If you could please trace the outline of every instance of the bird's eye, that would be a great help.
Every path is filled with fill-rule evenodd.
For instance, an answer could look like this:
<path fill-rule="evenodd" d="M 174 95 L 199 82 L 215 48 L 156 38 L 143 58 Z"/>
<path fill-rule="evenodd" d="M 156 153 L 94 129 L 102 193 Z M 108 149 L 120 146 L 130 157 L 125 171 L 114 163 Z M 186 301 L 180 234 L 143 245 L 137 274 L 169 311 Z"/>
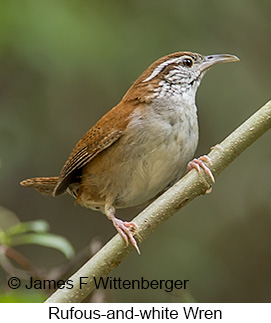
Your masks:
<path fill-rule="evenodd" d="M 183 65 L 187 67 L 191 67 L 193 64 L 193 60 L 189 58 L 184 58 L 183 61 Z"/>

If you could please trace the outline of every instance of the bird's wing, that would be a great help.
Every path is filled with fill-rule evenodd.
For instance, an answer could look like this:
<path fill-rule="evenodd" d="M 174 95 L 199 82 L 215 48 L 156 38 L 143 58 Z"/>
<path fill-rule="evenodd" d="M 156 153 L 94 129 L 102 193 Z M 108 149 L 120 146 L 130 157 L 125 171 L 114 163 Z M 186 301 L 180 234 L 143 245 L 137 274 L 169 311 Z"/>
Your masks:
<path fill-rule="evenodd" d="M 102 117 L 81 139 L 74 148 L 60 173 L 59 179 L 54 191 L 53 195 L 56 196 L 64 192 L 67 188 L 75 171 L 81 168 L 93 159 L 101 152 L 114 144 L 122 135 L 130 119 L 130 115 L 134 108 L 132 104 L 126 104 L 125 109 L 119 104 Z"/>

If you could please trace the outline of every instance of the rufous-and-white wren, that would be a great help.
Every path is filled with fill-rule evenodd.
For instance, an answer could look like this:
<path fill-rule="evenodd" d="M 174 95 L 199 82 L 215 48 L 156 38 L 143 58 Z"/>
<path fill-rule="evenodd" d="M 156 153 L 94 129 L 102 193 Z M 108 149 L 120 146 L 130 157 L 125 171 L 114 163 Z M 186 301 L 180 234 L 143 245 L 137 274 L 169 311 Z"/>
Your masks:
<path fill-rule="evenodd" d="M 218 63 L 232 62 L 239 60 L 236 56 L 227 54 L 212 55 L 206 56 L 190 52 L 177 52 L 158 59 L 144 71 L 129 89 L 120 102 L 100 119 L 79 141 L 70 154 L 58 177 L 45 177 L 33 178 L 22 181 L 21 185 L 35 188 L 42 193 L 49 195 L 56 196 L 66 192 L 76 198 L 76 202 L 86 207 L 105 213 L 128 245 L 129 240 L 139 253 L 138 246 L 133 234 L 137 227 L 133 222 L 125 222 L 115 217 L 116 209 L 136 206 L 152 200 L 181 178 L 187 169 L 189 161 L 193 158 L 198 142 L 198 129 L 197 110 L 195 102 L 196 92 L 205 73 L 210 67 Z M 202 167 L 207 174 L 213 176 L 205 163 L 206 157 L 193 160 L 188 169 Z"/>

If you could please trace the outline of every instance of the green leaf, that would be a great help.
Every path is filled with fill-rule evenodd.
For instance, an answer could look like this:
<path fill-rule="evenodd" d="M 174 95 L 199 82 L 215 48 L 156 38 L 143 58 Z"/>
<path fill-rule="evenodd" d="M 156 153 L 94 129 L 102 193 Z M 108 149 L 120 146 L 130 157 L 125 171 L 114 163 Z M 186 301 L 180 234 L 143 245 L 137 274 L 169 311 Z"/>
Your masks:
<path fill-rule="evenodd" d="M 13 246 L 25 244 L 35 244 L 56 249 L 63 253 L 67 258 L 70 258 L 74 256 L 74 250 L 72 246 L 69 241 L 65 238 L 64 237 L 48 233 L 27 233 L 25 234 L 15 235 L 11 237 L 10 246 Z"/>
<path fill-rule="evenodd" d="M 0 207 L 0 229 L 5 232 L 11 227 L 20 223 L 20 222 L 17 216 L 11 211 L 1 206 Z"/>
<path fill-rule="evenodd" d="M 0 303 L 40 303 L 45 301 L 48 296 L 42 291 L 32 291 L 28 290 L 27 292 L 15 291 L 16 290 L 7 292 L 9 293 L 3 293 L 5 292 L 0 290 Z"/>
<path fill-rule="evenodd" d="M 15 225 L 9 228 L 8 232 L 6 233 L 10 236 L 14 235 L 31 231 L 34 232 L 38 233 L 41 232 L 47 232 L 49 229 L 49 224 L 44 220 L 36 220 L 34 221 L 22 222 Z"/>

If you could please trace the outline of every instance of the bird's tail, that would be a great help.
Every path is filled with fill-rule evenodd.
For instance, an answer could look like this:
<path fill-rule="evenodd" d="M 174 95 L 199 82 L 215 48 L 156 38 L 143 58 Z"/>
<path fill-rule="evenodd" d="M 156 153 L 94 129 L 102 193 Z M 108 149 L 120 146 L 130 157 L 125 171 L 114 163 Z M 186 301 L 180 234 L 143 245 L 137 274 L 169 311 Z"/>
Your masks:
<path fill-rule="evenodd" d="M 20 183 L 22 186 L 31 187 L 35 188 L 37 190 L 41 193 L 47 195 L 53 196 L 53 192 L 56 185 L 59 179 L 59 177 L 38 177 L 36 178 L 32 178 L 21 181 Z"/>

